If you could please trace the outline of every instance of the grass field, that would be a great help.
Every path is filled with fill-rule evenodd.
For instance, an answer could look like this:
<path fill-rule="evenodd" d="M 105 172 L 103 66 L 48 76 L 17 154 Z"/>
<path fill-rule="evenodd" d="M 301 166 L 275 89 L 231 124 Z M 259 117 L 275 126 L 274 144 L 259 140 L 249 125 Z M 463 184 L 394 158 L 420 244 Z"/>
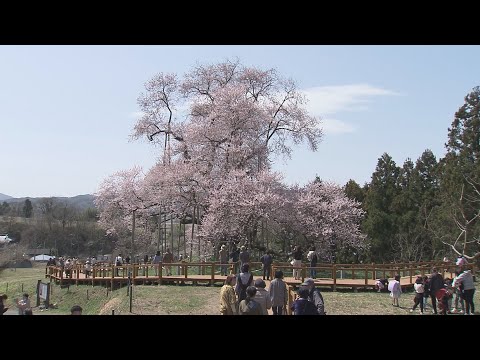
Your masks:
<path fill-rule="evenodd" d="M 177 314 L 188 315 L 218 315 L 220 286 L 202 286 L 146 285 L 144 286 L 135 286 L 133 291 L 132 314 L 143 315 Z M 68 290 L 52 284 L 51 304 L 57 304 L 57 308 L 42 311 L 38 308 L 33 309 L 35 315 L 60 314 L 68 314 L 71 307 L 76 304 L 81 305 L 85 315 L 101 314 L 110 315 L 113 309 L 116 315 L 129 315 L 129 299 L 126 286 L 111 292 L 106 287 L 96 286 L 71 286 Z M 401 295 L 399 308 L 392 306 L 390 297 L 388 293 L 378 293 L 371 291 L 360 291 L 356 293 L 350 290 L 344 290 L 333 292 L 327 289 L 322 290 L 325 302 L 325 309 L 329 315 L 410 315 L 409 310 L 413 304 L 413 293 L 409 292 Z M 14 299 L 22 297 L 22 290 L 30 294 L 32 306 L 36 305 L 36 285 L 38 280 L 44 280 L 45 266 L 37 263 L 33 269 L 7 269 L 0 272 L 0 293 L 7 293 L 8 297 L 7 304 L 11 309 L 16 308 L 13 304 Z M 475 295 L 475 304 L 480 308 L 480 296 L 478 290 Z"/>

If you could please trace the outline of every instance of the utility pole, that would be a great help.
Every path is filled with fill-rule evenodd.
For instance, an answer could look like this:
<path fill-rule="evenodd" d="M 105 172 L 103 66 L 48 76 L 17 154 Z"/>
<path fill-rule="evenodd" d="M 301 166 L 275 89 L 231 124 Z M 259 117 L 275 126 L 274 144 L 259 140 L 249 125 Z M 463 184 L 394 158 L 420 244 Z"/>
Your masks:
<path fill-rule="evenodd" d="M 134 209 L 132 215 L 132 236 L 131 253 L 131 257 L 133 263 L 134 255 L 134 248 L 135 230 L 135 215 L 136 209 Z"/>
<path fill-rule="evenodd" d="M 158 236 L 157 247 L 157 251 L 161 250 L 160 249 L 161 237 L 161 211 L 159 211 L 159 214 L 157 218 L 158 228 Z"/>

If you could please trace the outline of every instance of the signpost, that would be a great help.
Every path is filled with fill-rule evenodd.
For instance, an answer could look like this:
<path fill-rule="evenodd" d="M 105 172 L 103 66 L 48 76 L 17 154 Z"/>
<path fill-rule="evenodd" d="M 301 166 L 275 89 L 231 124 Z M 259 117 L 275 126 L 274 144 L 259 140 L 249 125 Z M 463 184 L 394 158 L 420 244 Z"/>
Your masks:
<path fill-rule="evenodd" d="M 38 280 L 37 287 L 37 302 L 36 306 L 40 306 L 40 299 L 44 300 L 46 310 L 49 306 L 50 296 L 50 283 L 42 283 L 41 280 Z"/>

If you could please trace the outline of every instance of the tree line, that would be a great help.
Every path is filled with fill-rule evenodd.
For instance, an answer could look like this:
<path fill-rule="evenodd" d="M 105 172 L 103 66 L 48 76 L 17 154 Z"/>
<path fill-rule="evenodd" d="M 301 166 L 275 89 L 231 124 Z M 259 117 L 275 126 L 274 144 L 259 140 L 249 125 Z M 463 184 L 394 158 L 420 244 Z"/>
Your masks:
<path fill-rule="evenodd" d="M 71 256 L 109 254 L 115 246 L 116 237 L 105 236 L 105 232 L 98 224 L 98 211 L 94 208 L 81 209 L 53 197 L 39 199 L 34 205 L 30 199 L 17 203 L 2 203 L 1 207 L 2 211 L 0 215 L 0 233 L 7 233 L 14 241 L 13 245 L 18 244 L 25 249 L 35 249 L 42 248 L 54 255 L 67 255 Z"/>
<path fill-rule="evenodd" d="M 445 156 L 438 159 L 429 148 L 414 162 L 407 158 L 402 165 L 398 166 L 389 154 L 385 153 L 379 158 L 370 182 L 361 186 L 351 179 L 344 187 L 347 196 L 360 202 L 366 215 L 362 221 L 361 228 L 369 242 L 369 250 L 362 254 L 364 261 L 410 261 L 429 260 L 446 256 L 451 258 L 462 254 L 472 261 L 480 256 L 480 169 L 479 161 L 480 151 L 480 87 L 475 87 L 465 98 L 464 104 L 458 109 L 448 130 Z"/>

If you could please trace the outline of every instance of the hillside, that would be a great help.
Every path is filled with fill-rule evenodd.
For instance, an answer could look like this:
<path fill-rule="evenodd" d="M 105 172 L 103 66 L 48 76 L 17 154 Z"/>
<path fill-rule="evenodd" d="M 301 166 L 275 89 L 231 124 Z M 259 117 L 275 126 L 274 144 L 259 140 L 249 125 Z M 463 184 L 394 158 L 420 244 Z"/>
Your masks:
<path fill-rule="evenodd" d="M 79 195 L 72 197 L 53 197 L 54 201 L 58 203 L 67 203 L 67 205 L 77 208 L 81 210 L 84 210 L 88 208 L 95 208 L 94 202 L 95 196 L 88 194 L 84 195 Z M 23 202 L 28 198 L 26 197 L 14 198 L 4 195 L 8 197 L 3 200 L 0 196 L 0 201 L 5 201 L 12 204 L 16 203 Z M 39 198 L 28 197 L 32 201 L 32 205 L 34 206 L 43 198 L 39 197 Z"/>
<path fill-rule="evenodd" d="M 6 201 L 4 200 L 12 199 L 12 197 L 4 194 L 2 193 L 0 193 L 0 201 Z"/>

